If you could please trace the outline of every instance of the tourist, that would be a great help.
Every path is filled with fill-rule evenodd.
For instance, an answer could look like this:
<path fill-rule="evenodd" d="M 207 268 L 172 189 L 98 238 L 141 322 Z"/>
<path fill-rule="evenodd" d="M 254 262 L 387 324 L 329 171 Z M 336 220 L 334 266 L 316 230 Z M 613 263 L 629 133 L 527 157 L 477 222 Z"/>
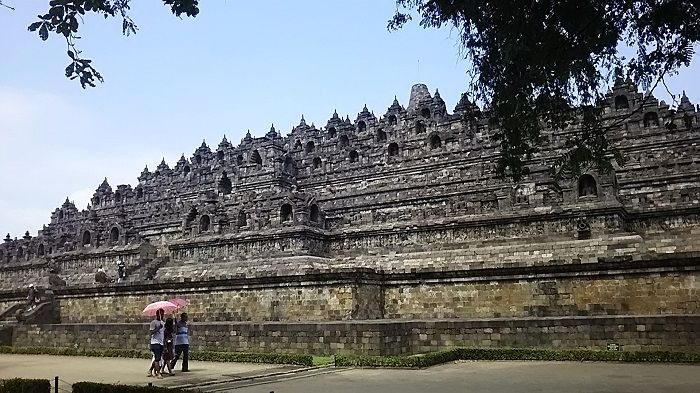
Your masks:
<path fill-rule="evenodd" d="M 161 370 L 161 374 L 163 374 L 167 366 L 168 370 L 168 375 L 174 375 L 173 370 L 173 366 L 170 364 L 173 359 L 174 351 L 173 335 L 174 337 L 174 322 L 173 318 L 168 317 L 165 322 L 164 335 L 163 363 Z"/>
<path fill-rule="evenodd" d="M 125 266 L 124 262 L 121 260 L 119 260 L 117 265 L 118 275 L 118 282 L 122 282 L 125 277 L 126 277 Z"/>
<path fill-rule="evenodd" d="M 182 313 L 179 320 L 176 325 L 175 346 L 175 356 L 172 361 L 171 368 L 174 369 L 181 354 L 182 354 L 182 372 L 187 372 L 188 370 L 189 336 L 188 338 L 189 331 L 189 327 L 187 323 L 188 319 L 187 313 Z"/>
<path fill-rule="evenodd" d="M 98 283 L 108 283 L 112 281 L 108 276 L 105 271 L 103 267 L 99 267 L 97 272 L 95 275 L 95 282 Z"/>
<path fill-rule="evenodd" d="M 34 284 L 30 284 L 29 287 L 27 299 L 27 311 L 29 311 L 35 308 L 35 304 L 36 298 L 37 297 L 36 290 Z"/>
<path fill-rule="evenodd" d="M 156 310 L 156 315 L 154 319 L 150 324 L 150 349 L 153 355 L 153 357 L 150 368 L 147 375 L 149 377 L 155 376 L 162 379 L 160 363 L 162 358 L 164 338 L 164 324 L 162 320 L 164 313 L 163 309 Z"/>

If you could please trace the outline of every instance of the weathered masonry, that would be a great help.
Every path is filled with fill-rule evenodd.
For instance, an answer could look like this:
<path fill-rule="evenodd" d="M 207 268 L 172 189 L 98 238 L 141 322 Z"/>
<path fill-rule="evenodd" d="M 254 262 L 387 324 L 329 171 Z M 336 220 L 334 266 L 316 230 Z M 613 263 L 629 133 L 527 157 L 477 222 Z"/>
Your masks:
<path fill-rule="evenodd" d="M 246 136 L 237 147 L 224 138 L 214 151 L 205 142 L 188 158 L 184 156 L 171 168 L 164 161 L 153 171 L 144 168 L 136 186 L 100 184 L 86 210 L 79 210 L 68 200 L 51 214 L 51 221 L 35 236 L 7 237 L 0 247 L 0 317 L 8 322 L 25 298 L 27 283 L 53 289 L 52 313 L 41 314 L 54 324 L 16 325 L 10 341 L 15 345 L 135 346 L 145 330 L 140 311 L 147 302 L 176 295 L 191 300 L 187 310 L 194 321 L 193 347 L 213 349 L 334 353 L 407 354 L 459 345 L 605 348 L 608 343 L 620 344 L 622 349 L 700 351 L 700 110 L 684 95 L 676 109 L 651 97 L 645 99 L 629 81 L 619 80 L 603 102 L 606 122 L 620 124 L 608 135 L 628 161 L 610 173 L 588 172 L 577 178 L 554 178 L 549 170 L 561 152 L 570 130 L 544 132 L 549 144 L 528 163 L 530 174 L 518 184 L 496 178 L 494 163 L 499 151 L 487 113 L 463 97 L 451 114 L 437 91 L 432 96 L 425 85 L 414 85 L 406 108 L 396 100 L 380 118 L 365 107 L 353 122 L 334 113 L 324 128 L 308 125 L 304 119 L 284 138 L 273 128 L 263 137 Z M 95 269 L 103 267 L 115 278 L 117 261 L 125 262 L 127 278 L 119 283 L 95 283 Z M 129 340 L 104 338 L 104 331 L 132 333 Z M 121 324 L 119 329 L 105 329 L 104 324 Z"/>

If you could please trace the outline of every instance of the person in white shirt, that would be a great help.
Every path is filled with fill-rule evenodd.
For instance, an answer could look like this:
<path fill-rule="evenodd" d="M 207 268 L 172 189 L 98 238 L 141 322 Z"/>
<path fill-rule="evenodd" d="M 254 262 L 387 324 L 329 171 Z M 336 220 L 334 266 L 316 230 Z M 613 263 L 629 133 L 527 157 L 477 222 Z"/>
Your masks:
<path fill-rule="evenodd" d="M 147 375 L 149 377 L 155 376 L 160 379 L 162 376 L 160 370 L 161 369 L 160 364 L 163 352 L 164 336 L 164 324 L 163 320 L 164 310 L 159 308 L 156 313 L 155 319 L 150 324 L 150 349 L 153 354 L 153 359 Z"/>

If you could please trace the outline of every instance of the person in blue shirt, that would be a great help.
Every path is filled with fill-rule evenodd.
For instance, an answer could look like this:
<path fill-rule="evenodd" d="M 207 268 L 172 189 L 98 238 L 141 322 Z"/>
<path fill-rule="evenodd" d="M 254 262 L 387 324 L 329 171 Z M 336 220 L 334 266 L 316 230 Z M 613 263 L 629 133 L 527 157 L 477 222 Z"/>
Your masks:
<path fill-rule="evenodd" d="M 182 372 L 187 372 L 188 370 L 189 337 L 189 325 L 187 324 L 188 318 L 187 313 L 182 313 L 179 320 L 177 321 L 175 331 L 176 333 L 174 342 L 175 344 L 175 355 L 171 363 L 171 369 L 175 369 L 176 364 L 182 353 Z"/>

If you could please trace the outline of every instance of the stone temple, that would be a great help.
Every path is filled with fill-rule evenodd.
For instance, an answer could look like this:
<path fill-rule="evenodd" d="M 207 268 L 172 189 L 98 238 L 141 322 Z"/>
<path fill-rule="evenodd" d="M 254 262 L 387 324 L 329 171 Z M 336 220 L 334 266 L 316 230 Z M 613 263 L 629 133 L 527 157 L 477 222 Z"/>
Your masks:
<path fill-rule="evenodd" d="M 147 333 L 141 310 L 148 302 L 178 297 L 191 301 L 186 310 L 193 321 L 193 349 L 268 352 L 411 354 L 458 346 L 487 347 L 605 348 L 612 343 L 624 350 L 700 350 L 700 111 L 684 94 L 676 108 L 640 93 L 630 81 L 618 80 L 602 101 L 612 143 L 626 156 L 626 164 L 608 173 L 588 172 L 577 178 L 556 178 L 550 171 L 577 123 L 562 131 L 545 131 L 547 145 L 527 163 L 531 173 L 519 184 L 498 178 L 494 169 L 499 150 L 487 112 L 463 97 L 451 113 L 437 91 L 432 95 L 424 84 L 413 85 L 407 107 L 395 100 L 379 118 L 365 106 L 353 121 L 334 113 L 323 128 L 302 121 L 285 137 L 273 127 L 263 136 L 246 135 L 237 147 L 225 138 L 216 147 L 203 144 L 171 167 L 163 161 L 154 170 L 144 169 L 135 185 L 110 185 L 106 179 L 96 189 L 89 206 L 83 211 L 66 199 L 36 236 L 7 237 L 0 246 L 0 341 L 9 345 L 145 348 Z M 26 312 L 27 284 L 35 283 L 43 297 L 38 307 Z M 123 280 L 115 280 L 119 261 L 125 264 Z M 102 266 L 108 275 L 96 283 L 96 270 Z"/>

